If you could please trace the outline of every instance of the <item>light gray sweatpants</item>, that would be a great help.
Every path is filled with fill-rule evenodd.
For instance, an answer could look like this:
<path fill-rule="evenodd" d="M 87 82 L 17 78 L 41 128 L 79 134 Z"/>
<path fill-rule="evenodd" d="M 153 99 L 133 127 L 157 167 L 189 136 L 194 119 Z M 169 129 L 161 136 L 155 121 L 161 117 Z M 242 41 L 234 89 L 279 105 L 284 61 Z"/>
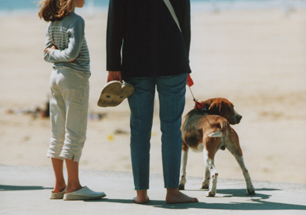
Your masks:
<path fill-rule="evenodd" d="M 50 101 L 50 112 L 51 130 L 52 128 L 50 145 L 47 153 L 47 157 L 55 158 L 63 160 L 67 159 L 71 160 L 73 157 L 75 162 L 79 162 L 86 137 L 89 93 L 89 77 L 92 74 L 74 70 L 66 67 L 55 67 L 52 72 L 50 79 L 50 86 L 51 90 Z"/>

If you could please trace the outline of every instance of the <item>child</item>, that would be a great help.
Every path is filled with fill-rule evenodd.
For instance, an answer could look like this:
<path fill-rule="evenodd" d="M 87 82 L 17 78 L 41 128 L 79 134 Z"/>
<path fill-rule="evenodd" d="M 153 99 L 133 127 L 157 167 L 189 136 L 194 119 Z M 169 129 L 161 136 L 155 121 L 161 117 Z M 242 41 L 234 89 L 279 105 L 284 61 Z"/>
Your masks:
<path fill-rule="evenodd" d="M 46 41 L 44 51 L 44 60 L 53 63 L 53 70 L 50 79 L 51 96 L 50 97 L 50 116 L 52 132 L 51 135 L 51 141 L 47 155 L 51 159 L 55 175 L 55 187 L 51 194 L 51 199 L 77 200 L 94 199 L 98 199 L 104 197 L 105 193 L 92 191 L 87 186 L 82 187 L 79 180 L 79 162 L 82 150 L 86 137 L 89 90 L 89 78 L 91 74 L 89 64 L 90 61 L 88 47 L 84 35 L 84 20 L 74 12 L 75 7 L 82 8 L 86 0 L 42 0 L 40 3 L 39 17 L 50 23 L 47 29 L 46 36 Z M 65 159 L 68 176 L 67 185 L 63 175 L 63 163 Z"/>

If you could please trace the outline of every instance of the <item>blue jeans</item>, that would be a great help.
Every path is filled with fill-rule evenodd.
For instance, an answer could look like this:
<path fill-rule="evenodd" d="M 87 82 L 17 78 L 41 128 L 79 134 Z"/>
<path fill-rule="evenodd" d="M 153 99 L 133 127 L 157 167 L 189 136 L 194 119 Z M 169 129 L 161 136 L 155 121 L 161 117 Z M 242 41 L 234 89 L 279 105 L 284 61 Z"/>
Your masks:
<path fill-rule="evenodd" d="M 179 184 L 179 180 L 181 156 L 182 141 L 180 128 L 182 116 L 185 104 L 185 98 L 187 74 L 182 74 L 178 75 L 168 76 L 150 77 L 132 78 L 126 81 L 134 86 L 135 90 L 134 94 L 128 98 L 128 100 L 131 112 L 130 124 L 131 130 L 131 141 L 130 145 L 131 149 L 131 156 L 135 190 L 144 190 L 149 189 L 149 173 L 150 151 L 150 144 L 154 105 L 155 87 L 156 85 L 158 91 L 160 107 L 160 117 L 162 137 L 162 157 L 164 181 L 165 188 L 178 188 Z"/>

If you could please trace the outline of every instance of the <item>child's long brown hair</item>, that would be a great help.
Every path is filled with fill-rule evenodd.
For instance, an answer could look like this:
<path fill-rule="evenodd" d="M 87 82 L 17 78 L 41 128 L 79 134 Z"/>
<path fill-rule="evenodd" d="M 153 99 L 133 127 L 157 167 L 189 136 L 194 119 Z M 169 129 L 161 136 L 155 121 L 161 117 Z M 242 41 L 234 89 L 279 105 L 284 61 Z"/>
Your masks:
<path fill-rule="evenodd" d="M 51 21 L 61 20 L 71 12 L 72 12 L 74 8 L 73 5 L 73 0 L 41 0 L 39 3 L 40 10 L 38 14 L 41 20 L 43 18 L 44 20 L 48 22 Z"/>

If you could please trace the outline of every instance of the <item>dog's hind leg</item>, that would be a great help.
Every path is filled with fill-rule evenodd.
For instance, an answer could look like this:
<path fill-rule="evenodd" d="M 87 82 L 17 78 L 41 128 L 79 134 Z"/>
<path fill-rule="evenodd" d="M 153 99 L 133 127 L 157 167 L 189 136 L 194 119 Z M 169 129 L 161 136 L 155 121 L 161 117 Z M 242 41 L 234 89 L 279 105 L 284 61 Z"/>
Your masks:
<path fill-rule="evenodd" d="M 182 149 L 182 153 L 181 170 L 181 174 L 179 186 L 179 190 L 183 190 L 185 189 L 186 179 L 186 169 L 188 156 L 188 152 L 189 148 L 187 144 L 185 143 L 183 143 Z"/>
<path fill-rule="evenodd" d="M 214 165 L 214 161 L 213 157 L 210 157 L 210 155 L 206 148 L 205 148 L 203 152 L 204 154 L 204 159 L 206 167 L 210 173 L 209 188 L 209 190 L 206 195 L 208 197 L 214 197 L 216 193 L 217 181 L 218 173 Z"/>
<path fill-rule="evenodd" d="M 249 173 L 244 163 L 244 160 L 242 156 L 241 157 L 237 156 L 238 157 L 235 157 L 241 168 L 244 176 L 247 188 L 246 193 L 249 195 L 255 195 L 255 190 L 252 183 Z"/>
<path fill-rule="evenodd" d="M 252 183 L 249 173 L 245 165 L 241 148 L 239 143 L 239 139 L 237 134 L 232 128 L 230 133 L 228 141 L 225 142 L 227 142 L 226 147 L 233 155 L 237 161 L 243 173 L 243 177 L 244 176 L 247 188 L 247 191 L 246 191 L 248 195 L 255 195 L 255 190 Z"/>

